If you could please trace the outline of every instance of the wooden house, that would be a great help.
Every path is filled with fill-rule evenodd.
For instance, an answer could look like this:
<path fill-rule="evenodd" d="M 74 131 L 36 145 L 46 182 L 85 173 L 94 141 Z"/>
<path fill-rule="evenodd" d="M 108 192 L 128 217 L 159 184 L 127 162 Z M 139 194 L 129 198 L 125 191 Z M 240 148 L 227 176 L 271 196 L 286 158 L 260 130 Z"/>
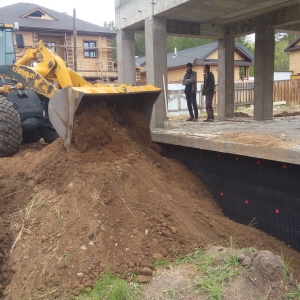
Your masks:
<path fill-rule="evenodd" d="M 36 4 L 20 2 L 0 8 L 0 22 L 13 24 L 18 21 L 19 27 L 19 32 L 23 34 L 25 43 L 25 49 L 16 49 L 17 53 L 17 58 L 23 55 L 26 49 L 35 45 L 41 38 L 47 46 L 56 51 L 65 61 L 69 68 L 74 69 L 74 47 L 73 24 L 73 17 L 65 13 L 52 10 Z M 76 18 L 77 41 L 76 45 L 77 51 L 77 72 L 86 79 L 91 81 L 96 80 L 108 82 L 113 81 L 117 78 L 117 72 L 116 67 L 112 60 L 111 39 L 115 37 L 115 31 Z"/>
<path fill-rule="evenodd" d="M 295 76 L 300 75 L 300 38 L 298 38 L 285 49 L 285 51 L 289 53 L 289 70 L 293 73 L 291 74 Z"/>
<path fill-rule="evenodd" d="M 176 53 L 170 53 L 167 55 L 168 77 L 168 83 L 177 83 L 181 81 L 186 71 L 186 64 L 190 61 L 193 65 L 193 70 L 197 72 L 198 76 L 198 81 L 203 81 L 203 71 L 204 65 L 208 64 L 211 66 L 211 70 L 214 74 L 217 81 L 218 76 L 218 42 L 214 42 L 183 50 L 179 51 Z M 235 43 L 234 64 L 234 80 L 238 81 L 249 80 L 249 68 L 254 65 L 254 56 L 250 50 L 241 43 Z M 146 82 L 146 72 L 147 68 L 146 63 L 146 57 L 141 57 L 137 59 L 137 63 L 142 67 L 144 67 L 144 72 L 141 73 L 141 80 Z"/>

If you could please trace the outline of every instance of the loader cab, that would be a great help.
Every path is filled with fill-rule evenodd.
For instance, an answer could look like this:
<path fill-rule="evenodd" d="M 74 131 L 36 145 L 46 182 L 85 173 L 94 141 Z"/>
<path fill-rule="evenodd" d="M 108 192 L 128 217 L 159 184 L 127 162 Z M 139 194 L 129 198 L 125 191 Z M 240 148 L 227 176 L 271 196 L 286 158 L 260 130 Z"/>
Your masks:
<path fill-rule="evenodd" d="M 13 37 L 13 25 L 9 25 L 0 23 L 0 65 L 11 65 L 15 63 L 16 59 Z"/>

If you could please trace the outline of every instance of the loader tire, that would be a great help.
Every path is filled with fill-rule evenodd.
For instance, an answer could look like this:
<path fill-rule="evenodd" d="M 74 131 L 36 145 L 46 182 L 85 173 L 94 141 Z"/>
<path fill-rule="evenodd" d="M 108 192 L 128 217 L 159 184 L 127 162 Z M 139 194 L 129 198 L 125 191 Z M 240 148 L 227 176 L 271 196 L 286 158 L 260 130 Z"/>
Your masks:
<path fill-rule="evenodd" d="M 0 157 L 5 157 L 10 156 L 18 152 L 20 145 L 22 141 L 22 131 L 21 124 L 19 116 L 12 103 L 8 101 L 5 96 L 0 96 Z"/>
<path fill-rule="evenodd" d="M 55 141 L 58 137 L 58 135 L 57 133 L 53 128 L 49 127 L 43 127 L 41 130 L 41 135 L 45 142 L 45 143 L 50 144 Z"/>

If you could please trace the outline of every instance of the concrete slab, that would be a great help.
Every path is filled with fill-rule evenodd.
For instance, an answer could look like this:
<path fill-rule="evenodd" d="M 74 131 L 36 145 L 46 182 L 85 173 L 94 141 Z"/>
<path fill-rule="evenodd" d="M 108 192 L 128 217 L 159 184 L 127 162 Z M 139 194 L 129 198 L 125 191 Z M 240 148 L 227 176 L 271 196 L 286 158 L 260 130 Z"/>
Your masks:
<path fill-rule="evenodd" d="M 219 152 L 271 160 L 300 165 L 300 116 L 284 117 L 262 122 L 255 121 L 250 118 L 243 119 L 239 118 L 211 123 L 204 123 L 203 120 L 193 123 L 182 121 L 169 121 L 166 125 L 166 129 L 152 129 L 152 135 L 153 141 L 163 143 L 183 146 Z"/>

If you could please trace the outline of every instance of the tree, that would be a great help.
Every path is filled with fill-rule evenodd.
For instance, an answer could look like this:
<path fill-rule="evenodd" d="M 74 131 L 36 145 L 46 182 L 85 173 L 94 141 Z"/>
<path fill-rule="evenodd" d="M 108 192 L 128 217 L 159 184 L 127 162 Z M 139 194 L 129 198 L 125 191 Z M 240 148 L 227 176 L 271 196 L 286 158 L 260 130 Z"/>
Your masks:
<path fill-rule="evenodd" d="M 115 37 L 111 39 L 112 55 L 112 60 L 115 61 L 116 61 L 117 57 L 116 46 L 116 39 Z M 106 22 L 106 21 L 103 23 L 103 27 L 113 30 L 115 30 L 115 26 L 114 21 Z"/>
<path fill-rule="evenodd" d="M 117 29 L 115 27 L 115 25 L 114 21 L 110 21 L 110 22 L 105 21 L 103 24 L 104 27 L 109 29 L 113 30 Z"/>
<path fill-rule="evenodd" d="M 274 70 L 277 71 L 288 71 L 289 69 L 289 54 L 284 51 L 284 49 L 288 47 L 292 42 L 296 40 L 299 36 L 295 34 L 277 33 L 275 35 L 275 55 Z"/>

